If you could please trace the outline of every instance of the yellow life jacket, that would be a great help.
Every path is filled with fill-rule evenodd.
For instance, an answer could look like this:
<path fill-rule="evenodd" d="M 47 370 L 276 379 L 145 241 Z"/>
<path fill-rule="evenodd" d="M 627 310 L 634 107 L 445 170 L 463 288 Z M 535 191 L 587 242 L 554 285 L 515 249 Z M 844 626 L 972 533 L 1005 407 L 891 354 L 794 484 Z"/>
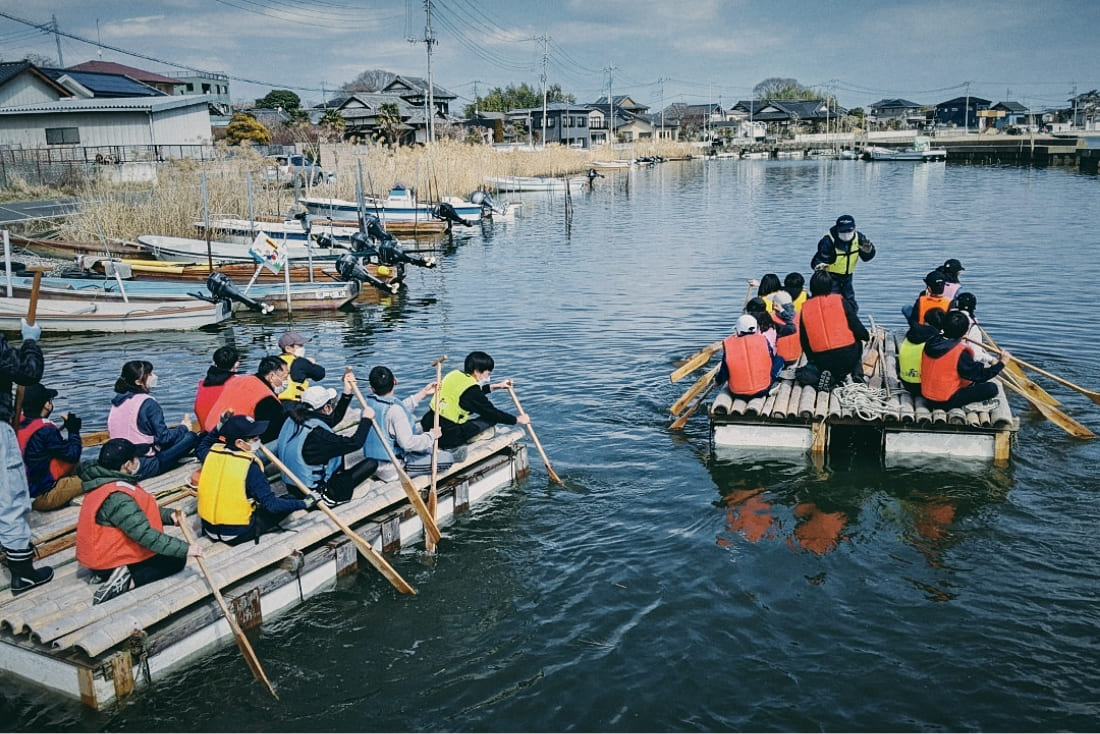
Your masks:
<path fill-rule="evenodd" d="M 843 275 L 850 275 L 854 270 L 859 260 L 859 237 L 857 232 L 854 236 L 853 239 L 849 244 L 834 240 L 831 231 L 827 236 L 833 241 L 836 257 L 833 263 L 827 265 L 826 270 L 832 273 Z M 845 252 L 844 245 L 848 245 L 850 249 Z"/>
<path fill-rule="evenodd" d="M 278 395 L 279 400 L 298 401 L 305 389 L 309 387 L 309 379 L 298 382 L 294 381 L 289 374 L 289 370 L 292 364 L 297 357 L 292 354 L 284 352 L 278 356 L 287 364 L 288 374 L 284 388 Z"/>
<path fill-rule="evenodd" d="M 431 408 L 443 418 L 457 424 L 465 423 L 469 418 L 471 414 L 461 408 L 459 404 L 462 393 L 470 387 L 479 384 L 473 377 L 459 370 L 453 370 L 444 377 L 440 388 L 432 399 Z"/>
<path fill-rule="evenodd" d="M 246 526 L 250 524 L 255 504 L 246 494 L 246 477 L 250 466 L 254 461 L 262 467 L 258 459 L 251 454 L 231 449 L 223 444 L 214 444 L 203 463 L 198 486 L 198 513 L 201 519 L 212 525 L 229 525 Z"/>
<path fill-rule="evenodd" d="M 802 290 L 797 298 L 793 299 L 793 303 L 796 314 L 800 314 L 802 309 L 803 305 L 807 299 L 808 295 L 806 291 Z"/>
<path fill-rule="evenodd" d="M 913 384 L 921 384 L 921 365 L 925 343 L 916 344 L 907 339 L 903 339 L 898 347 L 898 361 L 899 377 L 902 381 Z"/>

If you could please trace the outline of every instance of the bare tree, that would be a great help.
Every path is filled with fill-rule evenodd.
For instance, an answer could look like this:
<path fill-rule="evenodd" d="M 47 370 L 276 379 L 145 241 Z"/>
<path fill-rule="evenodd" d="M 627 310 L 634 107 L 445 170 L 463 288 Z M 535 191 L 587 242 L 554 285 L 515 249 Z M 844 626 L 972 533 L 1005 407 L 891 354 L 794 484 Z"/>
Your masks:
<path fill-rule="evenodd" d="M 353 80 L 345 84 L 341 87 L 342 91 L 350 93 L 357 92 L 373 92 L 381 90 L 393 81 L 397 75 L 391 72 L 378 69 L 363 72 Z"/>

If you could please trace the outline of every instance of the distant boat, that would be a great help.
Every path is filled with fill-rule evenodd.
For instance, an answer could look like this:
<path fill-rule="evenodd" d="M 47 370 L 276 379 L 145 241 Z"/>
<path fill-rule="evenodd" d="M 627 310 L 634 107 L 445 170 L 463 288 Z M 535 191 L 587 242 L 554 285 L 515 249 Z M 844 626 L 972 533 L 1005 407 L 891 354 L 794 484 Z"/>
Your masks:
<path fill-rule="evenodd" d="M 946 161 L 947 151 L 943 148 L 932 148 L 930 139 L 918 136 L 911 147 L 904 149 L 893 149 L 873 146 L 866 149 L 865 156 L 871 161 L 892 161 L 923 162 Z"/>
<path fill-rule="evenodd" d="M 564 191 L 569 184 L 578 185 L 583 184 L 588 180 L 584 177 L 562 178 L 511 176 L 501 176 L 485 178 L 487 188 L 500 192 L 549 192 Z"/>
<path fill-rule="evenodd" d="M 599 161 L 592 161 L 589 166 L 596 168 L 628 168 L 635 167 L 637 163 L 632 159 L 613 159 L 615 160 Z"/>
<path fill-rule="evenodd" d="M 231 308 L 228 301 L 220 300 L 214 303 L 194 299 L 186 303 L 127 303 L 123 302 L 50 300 L 39 298 L 36 310 L 36 324 L 42 327 L 44 336 L 77 332 L 95 332 L 128 333 L 167 330 L 188 330 L 220 323 L 230 318 Z M 0 330 L 14 332 L 20 330 L 20 321 L 28 312 L 29 298 L 0 298 Z"/>
<path fill-rule="evenodd" d="M 386 227 L 392 222 L 399 222 L 437 220 L 441 218 L 440 205 L 419 202 L 414 191 L 399 185 L 392 188 L 388 196 L 384 198 L 367 197 L 364 202 L 365 213 L 377 215 Z M 310 214 L 338 219 L 356 219 L 359 209 L 358 202 L 332 198 L 302 197 L 298 201 Z M 456 216 L 468 222 L 479 222 L 483 216 L 483 206 L 472 202 L 445 196 L 443 204 L 449 206 Z"/>
<path fill-rule="evenodd" d="M 25 237 L 12 233 L 10 239 L 13 251 L 17 250 L 43 257 L 51 257 L 68 260 L 81 255 L 105 256 L 109 250 L 111 256 L 136 258 L 143 257 L 150 257 L 145 249 L 136 243 L 116 240 L 111 240 L 105 245 L 102 241 L 84 242 Z"/>
<path fill-rule="evenodd" d="M 203 239 L 198 239 L 144 234 L 137 238 L 138 243 L 147 249 L 157 260 L 199 262 L 207 261 L 208 257 L 217 263 L 250 263 L 255 261 L 250 252 L 250 244 L 245 242 L 212 241 L 208 243 Z M 306 261 L 311 258 L 316 261 L 334 260 L 349 250 L 345 247 L 323 247 L 316 243 L 308 244 L 304 241 L 298 242 L 287 240 L 281 247 L 285 247 L 285 256 L 290 261 Z"/>

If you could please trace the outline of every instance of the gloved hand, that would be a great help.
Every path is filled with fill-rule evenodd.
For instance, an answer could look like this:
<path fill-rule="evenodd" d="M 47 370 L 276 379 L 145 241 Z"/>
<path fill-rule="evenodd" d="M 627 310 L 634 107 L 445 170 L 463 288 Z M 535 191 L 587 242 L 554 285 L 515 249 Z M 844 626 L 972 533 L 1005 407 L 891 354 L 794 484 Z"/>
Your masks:
<path fill-rule="evenodd" d="M 859 250 L 864 253 L 870 253 L 872 250 L 872 245 L 869 241 L 861 240 L 859 246 Z"/>
<path fill-rule="evenodd" d="M 827 263 L 822 262 L 813 267 L 815 272 L 824 270 L 828 267 Z"/>
<path fill-rule="evenodd" d="M 71 435 L 79 432 L 82 426 L 82 419 L 75 414 L 69 413 L 64 417 L 62 425 L 65 430 Z"/>
<path fill-rule="evenodd" d="M 27 323 L 26 318 L 21 318 L 20 322 L 21 326 L 21 336 L 24 341 L 31 340 L 39 340 L 42 333 L 41 327 L 36 324 L 32 325 Z"/>
<path fill-rule="evenodd" d="M 313 491 L 311 491 L 305 500 L 305 508 L 307 511 L 311 511 L 317 508 L 318 504 L 322 501 L 322 497 L 320 493 Z"/>

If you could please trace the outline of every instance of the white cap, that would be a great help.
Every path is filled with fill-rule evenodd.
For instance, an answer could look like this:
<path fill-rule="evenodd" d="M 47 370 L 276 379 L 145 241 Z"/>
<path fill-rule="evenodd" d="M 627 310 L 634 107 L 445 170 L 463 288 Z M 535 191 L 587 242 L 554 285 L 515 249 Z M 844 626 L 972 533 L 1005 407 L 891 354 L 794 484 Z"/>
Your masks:
<path fill-rule="evenodd" d="M 337 394 L 336 390 L 317 385 L 313 385 L 304 390 L 299 400 L 308 405 L 315 410 L 323 408 L 327 403 L 336 398 Z"/>
<path fill-rule="evenodd" d="M 780 290 L 772 294 L 773 303 L 781 306 L 793 304 L 793 300 L 790 295 L 786 290 Z"/>
<path fill-rule="evenodd" d="M 740 335 L 756 333 L 758 326 L 757 320 L 753 315 L 745 314 L 740 316 L 737 322 L 737 333 Z"/>

